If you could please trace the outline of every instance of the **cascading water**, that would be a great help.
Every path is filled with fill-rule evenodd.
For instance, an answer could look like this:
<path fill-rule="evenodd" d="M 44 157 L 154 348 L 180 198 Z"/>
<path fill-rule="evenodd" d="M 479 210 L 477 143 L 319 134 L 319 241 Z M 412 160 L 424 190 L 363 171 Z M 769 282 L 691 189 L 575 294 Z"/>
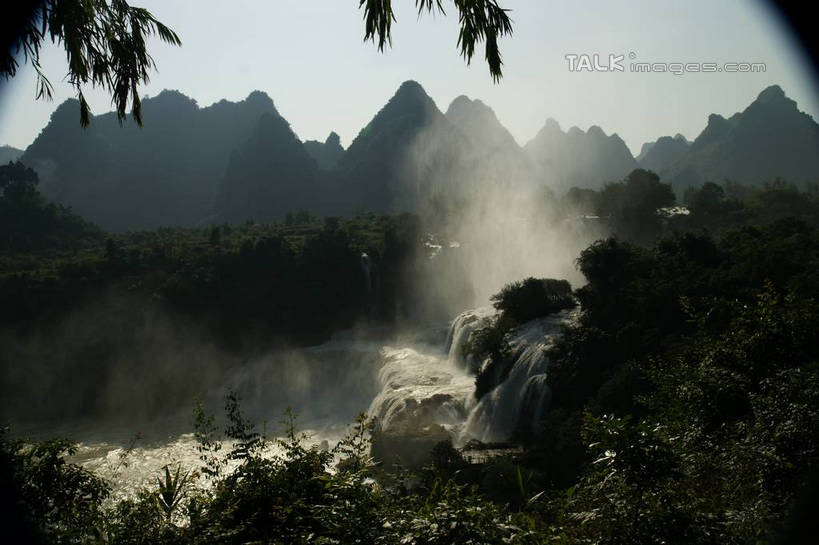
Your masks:
<path fill-rule="evenodd" d="M 426 354 L 411 348 L 399 348 L 385 347 L 381 349 L 382 366 L 379 372 L 380 393 L 372 400 L 368 413 L 378 421 L 382 430 L 396 432 L 413 428 L 417 430 L 437 426 L 444 427 L 455 439 L 461 434 L 463 426 L 474 403 L 474 377 L 469 355 L 465 351 L 471 332 L 495 311 L 489 308 L 480 308 L 475 310 L 464 312 L 455 319 L 450 327 L 444 350 L 428 349 Z"/>
<path fill-rule="evenodd" d="M 561 332 L 562 326 L 572 319 L 576 312 L 565 311 L 524 324 L 515 330 L 510 341 L 513 355 L 509 376 L 478 401 L 474 398 L 475 384 L 474 372 L 478 365 L 466 351 L 470 335 L 492 315 L 492 309 L 482 308 L 463 313 L 454 320 L 448 335 L 444 354 L 423 354 L 408 348 L 382 348 L 383 365 L 378 375 L 382 390 L 371 403 L 369 413 L 377 418 L 384 430 L 399 432 L 406 427 L 443 426 L 459 444 L 474 438 L 487 443 L 507 440 L 516 428 L 532 429 L 541 418 L 551 396 L 546 380 L 548 368 L 547 350 Z"/>
<path fill-rule="evenodd" d="M 373 286 L 372 271 L 373 265 L 371 259 L 367 253 L 362 253 L 360 257 L 360 265 L 364 276 L 365 286 L 368 294 L 372 293 Z"/>
<path fill-rule="evenodd" d="M 477 371 L 477 364 L 474 360 L 474 357 L 466 352 L 467 345 L 471 334 L 474 330 L 482 325 L 495 311 L 489 307 L 482 307 L 477 309 L 464 312 L 459 315 L 453 322 L 450 328 L 446 343 L 446 350 L 448 354 L 448 361 L 453 364 L 469 370 L 473 372 Z"/>
<path fill-rule="evenodd" d="M 382 351 L 383 365 L 379 372 L 379 378 L 382 388 L 370 405 L 369 414 L 376 418 L 383 430 L 394 431 L 411 427 L 416 429 L 437 425 L 456 432 L 466 419 L 468 404 L 474 385 L 474 379 L 463 370 L 451 365 L 440 355 L 422 354 L 413 349 L 384 347 Z"/>
<path fill-rule="evenodd" d="M 511 369 L 506 379 L 482 397 L 470 412 L 461 436 L 461 440 L 476 439 L 485 442 L 506 441 L 516 429 L 528 429 L 532 431 L 541 418 L 551 394 L 547 381 L 548 361 L 547 350 L 561 333 L 562 328 L 575 314 L 571 311 L 564 311 L 544 318 L 529 322 L 517 328 L 509 342 L 513 352 Z"/>
<path fill-rule="evenodd" d="M 574 312 L 563 312 L 522 325 L 512 335 L 513 359 L 508 377 L 479 400 L 475 399 L 475 373 L 479 365 L 466 351 L 470 335 L 494 314 L 492 308 L 480 308 L 462 313 L 452 322 L 445 345 L 435 348 L 411 343 L 411 347 L 386 347 L 376 340 L 361 339 L 351 334 L 339 334 L 327 343 L 285 356 L 276 363 L 269 358 L 242 364 L 225 376 L 225 385 L 243 393 L 243 407 L 273 423 L 285 404 L 292 405 L 302 416 L 300 422 L 313 432 L 313 443 L 338 440 L 355 414 L 370 400 L 368 414 L 376 418 L 382 431 L 392 432 L 400 443 L 410 436 L 432 444 L 449 436 L 458 445 L 473 439 L 490 442 L 507 440 L 515 429 L 531 428 L 541 419 L 550 395 L 546 381 L 548 362 L 545 352 L 560 332 L 561 326 L 574 317 Z M 150 482 L 166 463 L 179 461 L 188 468 L 198 465 L 197 444 L 190 433 L 136 448 L 129 458 L 127 468 L 118 459 L 124 448 L 115 444 L 93 442 L 81 444 L 76 461 L 118 482 L 118 495 L 132 494 L 141 486 Z"/>

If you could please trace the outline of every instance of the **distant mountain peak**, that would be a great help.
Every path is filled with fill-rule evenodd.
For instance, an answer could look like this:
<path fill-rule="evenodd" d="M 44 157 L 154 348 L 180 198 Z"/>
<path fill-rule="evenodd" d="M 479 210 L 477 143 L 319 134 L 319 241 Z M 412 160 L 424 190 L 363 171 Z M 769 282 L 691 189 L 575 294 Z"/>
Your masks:
<path fill-rule="evenodd" d="M 464 107 L 472 104 L 472 100 L 466 95 L 463 94 L 456 97 L 451 103 L 449 107 L 448 111 L 454 108 Z"/>
<path fill-rule="evenodd" d="M 710 113 L 708 117 L 708 124 L 711 125 L 718 125 L 727 121 L 722 115 L 714 113 Z"/>
<path fill-rule="evenodd" d="M 326 139 L 324 144 L 336 147 L 334 146 L 340 146 L 340 136 L 335 132 L 333 131 L 332 130 Z"/>
<path fill-rule="evenodd" d="M 393 95 L 351 142 L 338 162 L 339 169 L 347 170 L 360 168 L 370 168 L 376 161 L 383 161 L 385 157 L 392 157 L 395 161 L 399 160 L 399 149 L 403 149 L 421 131 L 446 120 L 433 101 L 417 81 L 409 80 L 402 83 Z M 368 178 L 365 174 L 360 178 Z"/>
<path fill-rule="evenodd" d="M 419 83 L 413 80 L 407 80 L 401 84 L 397 90 L 387 103 L 378 113 L 371 123 L 386 117 L 388 118 L 397 115 L 401 116 L 410 113 L 427 117 L 433 117 L 442 115 L 432 99 L 425 91 Z"/>
<path fill-rule="evenodd" d="M 637 159 L 641 167 L 655 172 L 661 174 L 685 156 L 690 146 L 690 142 L 678 132 L 674 137 L 668 136 L 662 136 L 655 141 L 644 144 Z"/>
<path fill-rule="evenodd" d="M 762 91 L 758 96 L 756 100 L 762 102 L 773 101 L 780 100 L 786 98 L 784 90 L 778 85 L 771 85 Z"/>
<path fill-rule="evenodd" d="M 79 112 L 80 102 L 75 98 L 68 98 L 58 106 L 51 114 L 51 122 L 56 123 L 63 118 L 70 116 L 75 117 L 79 120 Z M 92 119 L 94 117 L 92 112 Z"/>
<path fill-rule="evenodd" d="M 270 108 L 275 109 L 274 103 L 272 99 L 266 92 L 258 90 L 254 90 L 245 98 L 244 102 L 249 105 L 258 106 L 264 108 Z"/>
<path fill-rule="evenodd" d="M 706 127 L 697 137 L 684 158 L 667 173 L 678 192 L 686 187 L 699 185 L 706 180 L 730 179 L 744 183 L 757 183 L 777 176 L 797 184 L 815 180 L 819 175 L 819 158 L 815 152 L 819 147 L 819 125 L 806 113 L 799 111 L 796 102 L 787 97 L 783 89 L 777 85 L 771 85 L 763 90 L 749 106 L 728 118 L 715 114 L 710 114 Z"/>
<path fill-rule="evenodd" d="M 161 92 L 152 98 L 148 98 L 143 102 L 166 105 L 172 104 L 176 107 L 183 107 L 193 109 L 198 109 L 197 101 L 177 90 L 163 89 Z"/>
<path fill-rule="evenodd" d="M 608 136 L 599 125 L 592 125 L 586 132 L 574 125 L 564 133 L 555 119 L 549 118 L 535 137 L 524 146 L 525 151 L 533 162 L 541 171 L 540 175 L 544 181 L 561 190 L 574 186 L 581 187 L 600 187 L 606 182 L 620 179 L 639 166 L 625 143 L 615 132 Z"/>
<path fill-rule="evenodd" d="M 515 140 L 506 128 L 501 124 L 492 108 L 478 99 L 471 99 L 463 94 L 452 101 L 446 112 L 445 117 L 465 136 L 485 151 L 501 149 L 515 153 L 520 153 L 520 148 Z"/>
<path fill-rule="evenodd" d="M 424 97 L 429 98 L 424 88 L 417 82 L 413 80 L 407 80 L 400 85 L 394 96 L 395 97 L 403 96 L 414 97 Z"/>
<path fill-rule="evenodd" d="M 560 125 L 558 121 L 551 117 L 547 118 L 544 125 L 544 129 L 556 130 L 560 131 L 561 129 Z"/>
<path fill-rule="evenodd" d="M 620 137 L 618 133 L 615 132 L 608 136 L 609 139 L 615 142 L 620 143 L 622 143 L 625 147 L 625 143 L 624 140 Z M 602 128 L 601 131 L 602 133 Z"/>
<path fill-rule="evenodd" d="M 370 144 L 381 140 L 383 134 L 394 133 L 401 127 L 412 133 L 430 125 L 439 123 L 446 120 L 432 99 L 426 93 L 421 85 L 411 79 L 403 83 L 389 100 L 359 133 L 350 145 L 341 161 L 348 164 L 360 160 L 366 160 L 366 156 L 370 153 Z"/>
<path fill-rule="evenodd" d="M 481 114 L 495 116 L 494 111 L 479 99 L 471 99 L 465 95 L 460 95 L 453 100 L 446 112 L 447 117 L 458 116 L 466 113 L 467 112 L 480 112 Z"/>
<path fill-rule="evenodd" d="M 772 110 L 778 112 L 798 112 L 798 106 L 796 102 L 787 96 L 781 87 L 777 85 L 772 85 L 763 90 L 756 99 L 745 111 L 746 113 L 750 110 L 759 109 Z"/>
<path fill-rule="evenodd" d="M 501 124 L 492 108 L 487 105 L 479 99 L 470 99 L 466 95 L 461 95 L 453 100 L 444 115 L 457 126 L 460 126 L 462 130 L 468 126 L 470 130 L 478 129 L 477 124 L 484 124 L 483 130 L 500 131 L 508 135 L 508 132 Z M 510 134 L 507 138 L 511 138 Z"/>
<path fill-rule="evenodd" d="M 313 157 L 320 169 L 329 170 L 335 167 L 338 161 L 343 154 L 344 150 L 340 143 L 340 136 L 332 130 L 323 143 L 315 140 L 308 140 L 304 142 L 304 149 Z"/>
<path fill-rule="evenodd" d="M 260 132 L 274 143 L 285 142 L 289 149 L 298 149 L 288 125 L 276 112 L 271 99 L 263 92 L 252 92 L 246 99 L 237 101 L 221 100 L 205 107 L 198 106 L 194 100 L 175 90 L 166 90 L 143 101 L 144 128 L 138 129 L 130 119 L 121 125 L 113 112 L 99 112 L 86 130 L 79 126 L 79 103 L 75 98 L 62 103 L 55 111 L 48 124 L 25 152 L 24 162 L 39 172 L 43 195 L 69 207 L 108 230 L 116 231 L 153 228 L 170 225 L 194 225 L 213 213 L 226 169 L 233 151 L 246 146 L 248 139 Z M 271 145 L 259 149 L 259 155 L 271 155 Z"/>

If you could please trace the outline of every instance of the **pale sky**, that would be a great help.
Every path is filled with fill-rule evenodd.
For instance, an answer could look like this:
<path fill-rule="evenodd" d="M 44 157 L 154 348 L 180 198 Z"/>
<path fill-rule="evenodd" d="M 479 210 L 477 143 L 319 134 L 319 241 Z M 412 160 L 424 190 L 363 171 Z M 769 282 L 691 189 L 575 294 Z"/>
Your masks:
<path fill-rule="evenodd" d="M 494 85 L 480 49 L 469 68 L 457 53 L 457 15 L 449 0 L 447 17 L 416 16 L 413 0 L 396 0 L 393 47 L 382 54 L 370 43 L 363 43 L 363 23 L 357 0 L 131 0 L 132 4 L 145 7 L 179 34 L 184 45 L 178 49 L 153 40 L 149 49 L 159 68 L 140 94 L 154 96 L 164 89 L 177 89 L 205 107 L 221 99 L 240 100 L 256 89 L 267 92 L 301 139 L 324 139 L 330 131 L 337 131 L 345 148 L 405 79 L 416 79 L 443 110 L 461 93 L 487 102 L 521 145 L 533 138 L 549 116 L 557 119 L 562 127 L 600 125 L 607 134 L 617 132 L 637 155 L 643 142 L 680 132 L 691 140 L 703 129 L 711 112 L 728 116 L 746 107 L 764 87 L 776 83 L 805 111 L 817 119 L 819 104 L 810 66 L 762 0 L 689 0 L 678 2 L 652 0 L 563 2 L 542 0 L 500 0 L 511 11 L 515 34 L 501 41 L 505 77 Z M 35 77 L 29 66 L 8 83 L 0 81 L 0 143 L 26 148 L 46 124 L 52 111 L 74 92 L 61 79 L 66 70 L 64 51 L 50 44 L 44 49 L 42 63 L 56 89 L 54 102 L 35 101 Z M 715 73 L 707 74 L 635 73 L 628 70 L 630 52 L 637 62 L 766 63 L 765 73 Z M 566 54 L 625 55 L 624 73 L 570 72 Z M 89 91 L 85 92 L 96 114 L 111 110 L 107 94 Z"/>

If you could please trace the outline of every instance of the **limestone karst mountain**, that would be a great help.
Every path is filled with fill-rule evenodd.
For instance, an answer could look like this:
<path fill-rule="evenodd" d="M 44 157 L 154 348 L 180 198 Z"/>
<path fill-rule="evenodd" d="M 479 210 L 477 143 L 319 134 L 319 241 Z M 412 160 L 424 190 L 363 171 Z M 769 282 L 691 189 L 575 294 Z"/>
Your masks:
<path fill-rule="evenodd" d="M 774 85 L 764 89 L 746 109 L 727 118 L 716 114 L 710 114 L 706 127 L 694 141 L 685 155 L 673 164 L 660 171 L 661 176 L 672 183 L 679 194 L 688 186 L 698 186 L 707 181 L 720 183 L 726 180 L 754 184 L 778 178 L 802 185 L 819 182 L 819 125 L 812 117 L 798 109 L 796 102 L 787 97 L 779 86 Z"/>
<path fill-rule="evenodd" d="M 129 119 L 121 127 L 113 112 L 95 116 L 89 128 L 81 128 L 78 121 L 76 100 L 68 100 L 57 108 L 48 124 L 25 152 L 21 160 L 41 174 L 41 190 L 46 197 L 73 208 L 76 212 L 107 230 L 118 231 L 153 228 L 171 225 L 196 225 L 209 214 L 232 150 L 248 138 L 263 113 L 275 112 L 272 100 L 264 93 L 256 91 L 240 102 L 222 101 L 201 109 L 195 101 L 176 91 L 165 91 L 154 97 L 143 100 L 144 127 L 140 128 Z"/>
<path fill-rule="evenodd" d="M 262 115 L 248 140 L 239 146 L 231 155 L 215 206 L 217 220 L 235 223 L 249 221 L 269 222 L 280 220 L 290 211 L 302 208 L 310 208 L 311 203 L 320 195 L 318 184 L 319 178 L 318 166 L 284 119 L 274 111 Z"/>
<path fill-rule="evenodd" d="M 313 140 L 308 140 L 303 143 L 306 150 L 316 161 L 320 169 L 327 170 L 332 170 L 336 165 L 341 156 L 344 152 L 344 148 L 340 145 L 340 136 L 336 133 L 332 131 L 324 142 Z"/>
<path fill-rule="evenodd" d="M 473 168 L 477 151 L 464 136 L 441 112 L 419 83 L 406 80 L 388 102 L 359 133 L 339 161 L 335 183 L 341 210 L 366 210 L 380 212 L 413 211 L 434 202 L 442 202 L 458 191 L 458 187 L 471 179 L 467 173 Z"/>
<path fill-rule="evenodd" d="M 596 188 L 621 179 L 638 167 L 654 170 L 681 194 L 687 186 L 728 179 L 751 184 L 777 177 L 803 185 L 819 181 L 819 125 L 777 86 L 768 87 L 747 109 L 728 118 L 712 113 L 704 130 L 692 143 L 680 135 L 646 143 L 636 160 L 618 134 L 607 135 L 600 127 L 562 129 L 552 118 L 527 145 L 520 147 L 487 104 L 462 95 L 453 100 L 444 114 L 417 81 L 405 81 L 345 150 L 334 131 L 323 141 L 301 142 L 266 94 L 256 90 L 241 102 L 222 101 L 204 108 L 178 91 L 166 91 L 143 101 L 144 128 L 127 121 L 121 126 L 112 112 L 96 116 L 87 130 L 78 126 L 76 101 L 70 100 L 56 108 L 48 124 L 20 158 L 39 173 L 41 193 L 111 232 L 175 225 L 193 226 L 217 222 L 269 221 L 283 219 L 287 212 L 305 209 L 316 215 L 343 215 L 361 212 L 391 213 L 409 211 L 441 216 L 460 208 L 466 200 L 489 189 L 516 192 L 524 188 L 547 189 L 559 195 L 571 187 Z M 3 146 L 0 158 L 20 152 Z"/>
<path fill-rule="evenodd" d="M 534 164 L 505 127 L 501 124 L 493 110 L 479 99 L 472 99 L 462 95 L 453 100 L 446 112 L 446 117 L 471 143 L 479 151 L 480 173 L 494 184 L 505 182 L 513 187 L 531 183 L 537 178 Z"/>
<path fill-rule="evenodd" d="M 636 159 L 642 168 L 658 172 L 664 172 L 682 158 L 689 150 L 691 143 L 682 135 L 678 133 L 673 138 L 669 136 L 664 136 L 653 142 L 645 143 L 642 147 L 641 152 Z"/>
<path fill-rule="evenodd" d="M 564 191 L 570 187 L 593 188 L 600 188 L 607 182 L 621 180 L 630 172 L 639 166 L 626 145 L 617 134 L 607 135 L 599 126 L 592 126 L 585 132 L 574 126 L 566 132 L 562 131 L 556 120 L 550 118 L 536 136 L 523 147 L 538 169 L 539 180 L 558 191 Z"/>

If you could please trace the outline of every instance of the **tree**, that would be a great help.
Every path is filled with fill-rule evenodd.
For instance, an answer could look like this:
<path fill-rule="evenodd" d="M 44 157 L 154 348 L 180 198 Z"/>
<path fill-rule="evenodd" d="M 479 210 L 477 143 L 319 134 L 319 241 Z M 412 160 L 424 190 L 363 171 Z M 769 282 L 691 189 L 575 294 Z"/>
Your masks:
<path fill-rule="evenodd" d="M 26 197 L 31 197 L 37 193 L 36 186 L 39 182 L 38 176 L 34 170 L 25 166 L 20 161 L 14 163 L 10 162 L 6 165 L 0 167 L 0 198 L 8 201 L 15 200 L 19 200 Z"/>
<path fill-rule="evenodd" d="M 36 172 L 19 161 L 0 166 L 0 254 L 21 251 L 32 251 L 48 247 L 55 248 L 75 248 L 99 242 L 100 230 L 95 226 L 88 223 L 64 206 L 48 202 L 37 189 L 39 179 Z"/>
<path fill-rule="evenodd" d="M 608 216 L 615 233 L 628 239 L 644 243 L 652 240 L 661 231 L 661 221 L 657 210 L 674 205 L 675 196 L 670 185 L 661 182 L 659 176 L 651 171 L 636 168 L 621 182 L 607 184 L 599 193 L 598 204 L 598 215 Z"/>
<path fill-rule="evenodd" d="M 457 45 L 468 65 L 474 54 L 476 43 L 485 42 L 485 56 L 493 79 L 496 83 L 502 76 L 502 60 L 498 45 L 498 38 L 512 33 L 512 23 L 508 16 L 507 11 L 499 5 L 497 0 L 453 0 L 459 15 L 460 30 Z M 391 24 L 396 20 L 392 7 L 392 0 L 359 0 L 359 7 L 364 7 L 365 30 L 365 40 L 375 41 L 377 35 L 379 51 L 383 51 L 385 46 L 391 43 Z M 415 0 L 419 16 L 425 11 L 445 14 L 442 0 Z"/>
<path fill-rule="evenodd" d="M 504 313 L 515 321 L 521 323 L 536 319 L 574 306 L 571 287 L 568 281 L 553 279 L 537 279 L 530 277 L 520 281 L 508 284 L 498 293 L 491 297 L 494 308 Z"/>
<path fill-rule="evenodd" d="M 692 212 L 697 212 L 710 213 L 717 210 L 725 199 L 725 191 L 721 186 L 712 182 L 707 182 L 700 188 L 689 188 L 685 191 L 684 202 Z"/>
<path fill-rule="evenodd" d="M 153 35 L 172 45 L 182 45 L 178 35 L 143 8 L 131 6 L 124 0 L 24 0 L 16 10 L 5 10 L 0 26 L 0 75 L 8 79 L 15 76 L 19 67 L 17 56 L 22 53 L 24 63 L 30 62 L 37 74 L 37 99 L 51 99 L 54 89 L 40 66 L 40 49 L 47 38 L 66 49 L 68 65 L 67 81 L 75 88 L 80 105 L 80 120 L 82 127 L 90 123 L 90 108 L 83 94 L 83 86 L 103 87 L 110 93 L 120 122 L 124 121 L 129 102 L 134 120 L 141 126 L 142 120 L 138 85 L 149 82 L 149 71 L 157 66 L 146 49 L 146 38 Z M 498 44 L 499 37 L 512 34 L 512 22 L 497 0 L 453 0 L 459 13 L 460 30 L 457 45 L 468 65 L 471 61 L 477 44 L 485 41 L 485 55 L 493 80 L 497 82 L 502 76 L 502 60 Z M 364 8 L 365 40 L 378 41 L 379 52 L 391 43 L 391 25 L 396 20 L 391 0 L 359 0 L 359 8 Z M 443 0 L 415 0 L 419 15 L 425 11 L 445 14 Z"/>
<path fill-rule="evenodd" d="M 132 103 L 132 116 L 138 124 L 142 125 L 141 106 L 137 86 L 149 82 L 149 70 L 157 68 L 153 59 L 146 50 L 146 38 L 155 34 L 164 42 L 181 46 L 181 41 L 175 32 L 156 19 L 145 9 L 131 6 L 124 0 L 43 0 L 27 2 L 28 9 L 20 10 L 24 15 L 16 21 L 20 24 L 7 49 L 0 53 L 0 74 L 7 79 L 16 75 L 19 64 L 16 56 L 22 52 L 24 62 L 30 62 L 37 74 L 37 98 L 52 98 L 53 88 L 40 66 L 40 50 L 46 38 L 65 48 L 68 62 L 67 80 L 75 88 L 80 104 L 80 121 L 84 127 L 90 123 L 90 108 L 83 95 L 83 86 L 103 87 L 111 94 L 120 122 L 124 121 L 128 103 Z"/>

